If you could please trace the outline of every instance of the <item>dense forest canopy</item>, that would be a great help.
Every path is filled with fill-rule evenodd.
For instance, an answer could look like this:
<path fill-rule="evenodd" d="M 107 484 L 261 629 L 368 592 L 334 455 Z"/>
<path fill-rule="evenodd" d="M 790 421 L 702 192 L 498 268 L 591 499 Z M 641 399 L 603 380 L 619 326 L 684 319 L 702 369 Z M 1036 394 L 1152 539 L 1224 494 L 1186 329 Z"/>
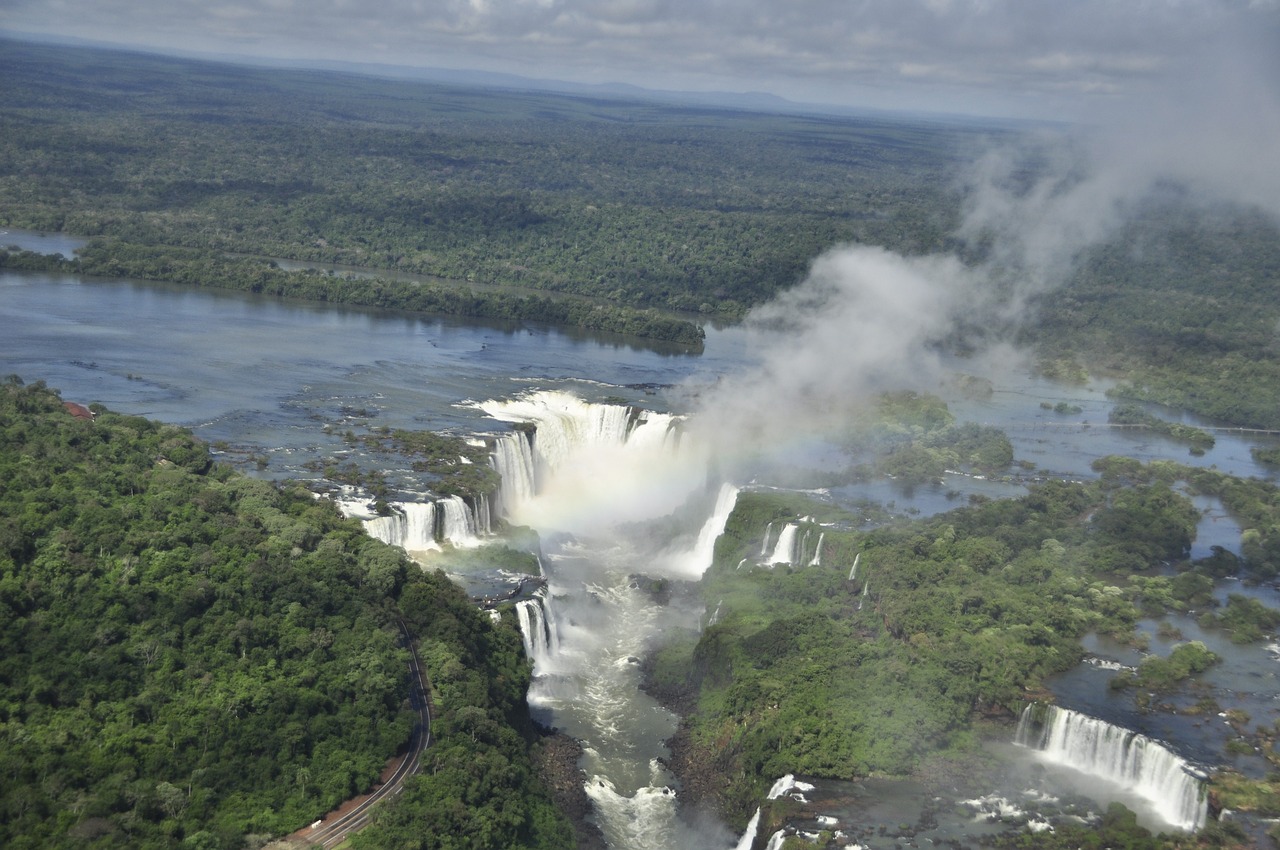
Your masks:
<path fill-rule="evenodd" d="M 181 429 L 98 408 L 93 418 L 75 417 L 52 390 L 11 377 L 0 388 L 0 746 L 0 843 L 7 847 L 253 847 L 304 826 L 373 783 L 389 758 L 406 747 L 416 717 L 408 703 L 408 655 L 398 623 L 404 619 L 429 670 L 438 710 L 427 768 L 387 810 L 375 836 L 429 808 L 439 820 L 463 811 L 469 825 L 484 823 L 491 847 L 565 846 L 567 827 L 535 777 L 525 692 L 529 671 L 513 624 L 494 625 L 443 574 L 424 572 L 304 489 L 252 480 L 212 462 L 206 447 Z M 441 823 L 443 834 L 464 834 L 459 823 Z"/>
<path fill-rule="evenodd" d="M 1099 464 L 1102 477 L 1093 483 L 1046 482 L 1021 499 L 984 501 L 928 519 L 868 529 L 864 518 L 801 494 L 742 492 L 698 589 L 715 620 L 698 633 L 668 635 L 649 670 L 651 687 L 688 711 L 681 733 L 684 766 L 719 807 L 745 822 L 776 777 L 787 773 L 843 779 L 914 773 L 939 783 L 992 768 L 981 744 L 986 719 L 1012 718 L 1044 689 L 1044 679 L 1080 663 L 1086 630 L 1139 641 L 1134 625 L 1142 618 L 1199 608 L 1202 626 L 1227 630 L 1239 642 L 1255 641 L 1280 622 L 1280 614 L 1239 596 L 1218 607 L 1210 594 L 1213 575 L 1250 569 L 1273 576 L 1276 564 L 1263 546 L 1254 546 L 1243 563 L 1227 552 L 1194 564 L 1186 559 L 1199 514 L 1180 488 L 1223 496 L 1233 513 L 1272 528 L 1280 513 L 1276 487 L 1171 464 L 1143 464 L 1113 457 Z M 1219 660 L 1203 643 L 1180 642 L 1167 657 L 1152 653 L 1135 671 L 1116 674 L 1113 689 L 1133 688 L 1136 702 L 1149 706 Z M 784 522 L 798 523 L 821 548 L 821 557 L 790 564 L 762 564 L 761 539 Z M 1280 814 L 1272 785 L 1225 773 L 1215 793 L 1229 807 Z M 1277 762 L 1271 730 L 1259 727 L 1260 742 Z M 1212 844 L 1236 834 L 1213 827 L 1201 840 Z M 1147 846 L 1179 846 L 1176 836 L 1157 843 L 1146 833 Z M 1215 711 L 1209 698 L 1197 710 Z M 1176 574 L 1162 565 L 1178 562 Z"/>

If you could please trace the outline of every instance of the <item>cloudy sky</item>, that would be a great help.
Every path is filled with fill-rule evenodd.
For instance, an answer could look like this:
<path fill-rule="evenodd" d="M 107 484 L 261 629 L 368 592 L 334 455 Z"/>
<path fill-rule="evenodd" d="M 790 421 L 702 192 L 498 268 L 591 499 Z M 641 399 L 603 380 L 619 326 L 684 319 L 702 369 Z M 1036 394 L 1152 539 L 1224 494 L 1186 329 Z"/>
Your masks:
<path fill-rule="evenodd" d="M 659 89 L 768 92 L 803 102 L 881 108 L 1078 119 L 1146 95 L 1153 88 L 1192 77 L 1207 54 L 1247 56 L 1259 66 L 1251 70 L 1280 87 L 1274 60 L 1280 52 L 1279 0 L 523 0 L 0 0 L 0 28 L 12 33 L 79 38 L 157 49 L 297 60 L 333 60 L 504 72 L 578 82 L 624 82 Z"/>

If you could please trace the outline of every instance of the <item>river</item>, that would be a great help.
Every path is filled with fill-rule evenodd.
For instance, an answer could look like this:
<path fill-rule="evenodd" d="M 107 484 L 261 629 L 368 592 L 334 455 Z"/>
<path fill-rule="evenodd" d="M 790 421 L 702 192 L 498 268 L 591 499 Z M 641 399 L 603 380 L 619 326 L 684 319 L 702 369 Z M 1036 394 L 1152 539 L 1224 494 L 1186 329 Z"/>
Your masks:
<path fill-rule="evenodd" d="M 588 401 L 633 401 L 656 411 L 680 413 L 689 402 L 681 387 L 691 381 L 705 384 L 742 369 L 753 353 L 741 329 L 708 329 L 705 351 L 696 356 L 620 338 L 572 333 L 528 323 L 505 325 L 287 302 L 276 299 L 127 281 L 8 271 L 0 274 L 0 370 L 59 388 L 63 398 L 184 425 L 234 459 L 249 453 L 265 459 L 264 468 L 246 464 L 249 474 L 277 477 L 313 477 L 312 462 L 353 455 L 341 432 L 357 425 L 502 434 L 494 409 L 532 391 L 567 391 Z M 574 615 L 560 662 L 548 662 L 530 699 L 541 718 L 587 741 L 591 793 L 603 811 L 604 830 L 616 847 L 732 847 L 735 838 L 722 829 L 680 823 L 668 789 L 676 784 L 657 763 L 675 719 L 637 693 L 634 662 L 647 632 L 698 612 L 662 613 L 630 580 L 641 562 L 647 574 L 681 576 L 688 552 L 631 551 L 593 536 L 580 517 L 543 526 L 553 588 Z M 941 487 L 921 487 L 907 493 L 888 481 L 831 491 L 836 501 L 874 498 L 907 513 L 931 514 L 961 504 L 965 494 L 1016 495 L 1038 476 L 1088 478 L 1092 459 L 1110 453 L 1214 466 L 1231 474 L 1276 478 L 1252 462 L 1246 435 L 1224 434 L 1202 458 L 1159 436 L 1100 428 L 1110 406 L 1102 385 L 1072 387 L 1014 372 L 999 374 L 990 397 L 970 398 L 945 384 L 937 387 L 959 418 L 1007 428 L 1018 458 L 1032 465 L 1016 478 L 994 481 L 955 475 Z M 1103 668 L 1085 665 L 1054 685 L 1063 704 L 1166 739 L 1192 760 L 1220 764 L 1226 733 L 1221 723 L 1194 724 L 1166 715 L 1137 715 L 1123 697 L 1108 693 Z M 1264 647 L 1237 647 L 1199 632 L 1190 617 L 1172 619 L 1186 637 L 1202 637 L 1229 660 L 1204 677 L 1222 706 L 1244 706 L 1257 726 L 1280 719 L 1275 656 Z M 1238 552 L 1239 528 L 1208 501 L 1196 554 L 1212 543 Z M 76 243 L 33 234 L 0 234 L 0 240 L 50 252 L 75 250 Z M 1118 663 L 1134 663 L 1133 652 L 1090 637 L 1089 651 Z M 1247 755 L 1235 757 L 1236 766 L 1254 774 L 1263 768 Z M 1061 415 L 1041 406 L 1066 401 L 1081 412 Z M 1276 606 L 1274 587 L 1248 590 Z M 827 448 L 815 447 L 809 460 L 819 464 Z M 1155 623 L 1143 623 L 1162 649 Z M 1240 586 L 1224 582 L 1220 594 Z"/>

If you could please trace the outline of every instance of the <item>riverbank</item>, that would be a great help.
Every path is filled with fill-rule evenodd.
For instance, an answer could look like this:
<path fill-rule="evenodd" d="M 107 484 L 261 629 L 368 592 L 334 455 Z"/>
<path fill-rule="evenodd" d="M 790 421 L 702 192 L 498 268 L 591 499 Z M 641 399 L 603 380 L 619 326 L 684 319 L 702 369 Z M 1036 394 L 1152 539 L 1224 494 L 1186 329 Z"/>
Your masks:
<path fill-rule="evenodd" d="M 554 731 L 545 733 L 535 753 L 535 767 L 542 781 L 550 791 L 556 806 L 570 820 L 575 834 L 577 850 L 608 850 L 601 830 L 591 821 L 592 805 L 584 787 L 586 776 L 579 764 L 584 751 L 580 742 L 564 733 Z"/>
<path fill-rule="evenodd" d="M 286 270 L 267 260 L 231 256 L 178 247 L 135 244 L 96 238 L 81 250 L 76 259 L 21 250 L 0 249 L 0 268 L 134 279 L 249 292 L 306 301 L 502 321 L 528 321 L 668 343 L 686 350 L 701 351 L 706 333 L 694 322 L 672 318 L 655 310 L 589 302 L 579 299 L 478 291 L 470 287 L 372 277 L 337 276 L 311 269 Z"/>

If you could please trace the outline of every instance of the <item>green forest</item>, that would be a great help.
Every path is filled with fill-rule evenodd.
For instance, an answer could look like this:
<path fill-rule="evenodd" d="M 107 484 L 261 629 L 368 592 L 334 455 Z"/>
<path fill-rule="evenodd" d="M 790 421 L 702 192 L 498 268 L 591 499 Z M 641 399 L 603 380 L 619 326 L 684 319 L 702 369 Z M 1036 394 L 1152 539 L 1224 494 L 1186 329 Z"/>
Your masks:
<path fill-rule="evenodd" d="M 699 347 L 702 320 L 732 321 L 802 279 L 815 256 L 842 243 L 877 245 L 908 255 L 952 250 L 976 262 L 988 247 L 955 237 L 964 209 L 963 174 L 982 149 L 1017 137 L 1010 126 L 885 118 L 769 114 L 632 99 L 474 88 L 315 71 L 269 69 L 9 41 L 0 52 L 5 89 L 0 109 L 0 224 L 93 237 L 82 257 L 64 263 L 0 251 L 0 264 L 216 286 L 315 300 L 515 321 L 542 321 Z M 1064 285 L 1034 299 L 1032 318 L 1011 333 L 1047 360 L 1125 378 L 1117 392 L 1129 398 L 1161 402 L 1238 425 L 1280 428 L 1280 355 L 1274 330 L 1280 318 L 1280 236 L 1274 222 L 1248 209 L 1200 207 L 1178 186 L 1148 200 L 1112 238 L 1080 256 Z M 275 260 L 320 264 L 314 271 L 280 269 Z M 321 264 L 343 264 L 362 271 L 328 273 Z M 1034 164 L 1019 179 L 1034 182 Z"/>
<path fill-rule="evenodd" d="M 1244 567 L 1274 575 L 1273 539 L 1251 548 L 1246 564 L 1186 559 L 1199 513 L 1177 485 L 1228 499 L 1232 513 L 1280 530 L 1280 491 L 1269 485 L 1168 464 L 1146 466 L 1116 457 L 1099 463 L 1100 479 L 1091 483 L 1046 482 L 1021 499 L 983 501 L 936 517 L 860 530 L 864 519 L 802 495 L 743 491 L 715 549 L 715 563 L 700 582 L 699 593 L 716 620 L 699 633 L 670 636 L 649 667 L 649 688 L 686 712 L 679 738 L 680 763 L 717 807 L 744 823 L 776 777 L 789 773 L 838 779 L 912 775 L 940 783 L 999 769 L 981 744 L 986 737 L 1002 737 L 1026 701 L 1042 693 L 1044 678 L 1080 663 L 1080 637 L 1088 630 L 1140 642 L 1134 627 L 1140 618 L 1205 608 L 1202 625 L 1226 630 L 1239 642 L 1256 641 L 1280 622 L 1280 614 L 1237 596 L 1218 609 L 1209 594 L 1213 575 Z M 1166 657 L 1151 654 L 1134 673 L 1117 673 L 1113 688 L 1132 688 L 1140 705 L 1157 698 L 1218 661 L 1202 643 L 1182 642 Z M 796 522 L 823 539 L 820 566 L 760 565 L 761 540 L 771 523 Z M 1280 815 L 1274 783 L 1251 781 L 1225 770 L 1214 782 L 1215 799 L 1228 808 Z M 1194 839 L 1145 835 L 1143 846 L 1216 846 L 1241 841 L 1237 826 L 1214 824 Z M 1263 729 L 1259 741 L 1279 765 L 1274 729 Z M 1168 561 L 1180 564 L 1175 574 L 1162 568 Z M 1216 712 L 1210 700 L 1198 710 Z"/>
<path fill-rule="evenodd" d="M 423 571 L 304 489 L 248 478 L 212 461 L 206 447 L 181 429 L 97 408 L 91 420 L 72 415 L 52 389 L 11 376 L 0 387 L 0 773 L 0 844 L 8 848 L 133 847 L 252 848 L 306 825 L 373 784 L 389 759 L 408 745 L 416 714 L 409 708 L 408 657 L 399 624 L 403 619 L 429 672 L 436 713 L 424 769 L 382 812 L 360 847 L 570 847 L 572 833 L 539 779 L 534 757 L 537 741 L 524 699 L 530 672 L 514 622 L 492 623 L 441 573 Z M 427 822 L 442 839 L 415 838 Z"/>

